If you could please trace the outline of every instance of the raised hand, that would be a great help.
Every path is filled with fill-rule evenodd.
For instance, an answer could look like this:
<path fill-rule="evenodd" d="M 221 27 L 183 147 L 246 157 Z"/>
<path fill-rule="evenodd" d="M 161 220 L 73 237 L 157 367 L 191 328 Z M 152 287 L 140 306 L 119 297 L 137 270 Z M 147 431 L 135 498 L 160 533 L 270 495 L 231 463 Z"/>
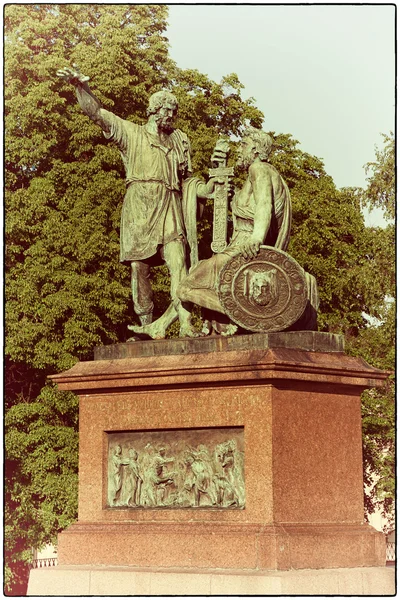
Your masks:
<path fill-rule="evenodd" d="M 213 165 L 218 166 L 222 165 L 225 166 L 228 153 L 229 153 L 229 142 L 225 139 L 218 139 L 213 151 L 213 153 L 211 157 L 211 161 Z"/>
<path fill-rule="evenodd" d="M 57 76 L 65 80 L 66 82 L 76 86 L 79 84 L 85 83 L 91 79 L 87 76 L 83 75 L 76 64 L 73 64 L 73 68 L 69 67 L 65 67 L 57 71 Z"/>

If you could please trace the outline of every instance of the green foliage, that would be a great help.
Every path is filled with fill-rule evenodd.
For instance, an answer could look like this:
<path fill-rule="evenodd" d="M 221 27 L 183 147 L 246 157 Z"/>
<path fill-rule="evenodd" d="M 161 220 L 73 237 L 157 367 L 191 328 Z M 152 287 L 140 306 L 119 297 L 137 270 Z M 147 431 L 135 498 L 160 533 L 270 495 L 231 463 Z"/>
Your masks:
<path fill-rule="evenodd" d="M 130 295 L 129 269 L 119 263 L 119 225 L 124 186 L 124 169 L 118 150 L 104 138 L 100 130 L 78 108 L 73 87 L 56 77 L 59 67 L 77 63 L 91 79 L 91 87 L 104 107 L 133 122 L 145 123 L 149 94 L 166 87 L 177 94 L 181 106 L 179 126 L 188 133 L 193 143 L 193 164 L 196 174 L 206 174 L 214 143 L 220 133 L 238 134 L 246 119 L 260 125 L 263 118 L 252 100 L 244 101 L 240 96 L 242 86 L 235 75 L 226 76 L 219 85 L 195 71 L 181 71 L 168 57 L 168 42 L 164 35 L 168 7 L 156 5 L 6 5 L 5 20 L 6 223 L 6 408 L 7 495 L 6 530 L 8 590 L 15 590 L 27 574 L 24 564 L 30 561 L 30 549 L 55 540 L 56 533 L 76 517 L 77 407 L 71 396 L 61 396 L 45 383 L 47 375 L 70 368 L 77 360 L 89 360 L 96 345 L 126 340 L 126 325 L 134 319 Z M 169 284 L 165 266 L 154 269 L 156 315 L 162 313 L 169 299 Z M 60 407 L 63 401 L 69 403 L 69 410 Z"/>
<path fill-rule="evenodd" d="M 291 194 L 293 211 L 291 240 L 288 251 L 305 269 L 316 277 L 320 297 L 319 330 L 346 335 L 347 340 L 357 335 L 368 324 L 362 313 L 377 315 L 377 307 L 381 306 L 386 292 L 379 269 L 376 253 L 379 248 L 374 232 L 366 228 L 360 209 L 358 191 L 351 188 L 338 190 L 330 176 L 326 174 L 322 161 L 300 150 L 297 141 L 287 134 L 276 135 L 272 132 L 274 139 L 274 148 L 270 161 L 287 181 Z"/>
<path fill-rule="evenodd" d="M 369 175 L 367 189 L 363 191 L 362 198 L 364 205 L 370 209 L 377 208 L 381 208 L 386 218 L 392 220 L 395 218 L 395 143 L 393 131 L 388 135 L 382 134 L 384 145 L 381 151 L 376 145 L 375 150 L 376 160 L 368 163 L 364 166 L 366 174 Z"/>
<path fill-rule="evenodd" d="M 90 359 L 95 345 L 124 340 L 126 325 L 133 317 L 130 305 L 129 270 L 119 264 L 119 219 L 124 188 L 123 168 L 118 151 L 103 138 L 101 131 L 84 116 L 77 105 L 73 88 L 56 77 L 57 68 L 74 63 L 81 64 L 92 78 L 93 87 L 105 106 L 124 116 L 143 123 L 149 94 L 167 83 L 168 58 L 167 41 L 163 36 L 167 8 L 163 6 L 131 5 L 106 6 L 92 5 L 8 5 L 5 10 L 5 116 L 7 139 L 5 152 L 6 168 L 6 350 L 7 360 L 6 385 L 7 396 L 6 441 L 7 467 L 5 531 L 8 593 L 17 592 L 28 574 L 24 566 L 30 559 L 30 551 L 56 539 L 56 534 L 76 518 L 77 498 L 77 402 L 75 396 L 62 394 L 45 385 L 47 375 L 70 367 L 79 359 Z"/>
<path fill-rule="evenodd" d="M 377 510 L 387 518 L 386 532 L 394 530 L 395 511 L 395 383 L 392 375 L 384 389 L 374 389 L 365 391 L 362 396 L 363 440 L 363 447 L 365 502 L 365 515 L 371 514 Z"/>
<path fill-rule="evenodd" d="M 368 489 L 365 505 L 366 512 L 370 513 L 377 509 L 388 519 L 387 531 L 394 528 L 395 486 L 395 374 L 396 309 L 395 296 L 396 285 L 395 262 L 395 226 L 393 222 L 395 215 L 395 149 L 393 132 L 388 135 L 383 135 L 384 145 L 382 151 L 375 147 L 376 161 L 367 163 L 365 170 L 369 176 L 367 189 L 362 191 L 360 195 L 363 205 L 371 208 L 382 208 L 388 223 L 385 228 L 370 228 L 367 249 L 370 267 L 369 273 L 365 270 L 364 275 L 371 289 L 380 287 L 382 300 L 375 304 L 375 311 L 368 313 L 376 319 L 352 341 L 351 352 L 362 357 L 373 366 L 393 372 L 384 389 L 365 391 L 362 397 L 363 423 L 364 463 L 365 483 Z"/>
<path fill-rule="evenodd" d="M 5 500 L 5 554 L 7 569 L 6 591 L 15 593 L 26 581 L 28 573 L 26 565 L 32 560 L 32 548 L 39 549 L 49 542 L 56 543 L 56 533 L 64 529 L 75 517 L 77 512 L 78 430 L 78 401 L 74 394 L 58 391 L 51 385 L 46 385 L 34 401 L 21 401 L 8 408 L 5 420 L 6 481 Z"/>
<path fill-rule="evenodd" d="M 26 579 L 31 550 L 55 541 L 57 533 L 76 518 L 77 492 L 77 401 L 74 395 L 60 392 L 45 381 L 49 374 L 70 368 L 78 360 L 91 360 L 94 346 L 126 340 L 126 325 L 134 319 L 130 296 L 129 269 L 119 263 L 119 222 L 124 189 L 124 168 L 117 150 L 79 109 L 72 87 L 56 77 L 56 69 L 75 63 L 91 78 L 90 86 L 106 108 L 134 122 L 145 123 L 148 95 L 162 88 L 169 88 L 178 98 L 180 109 L 176 125 L 190 136 L 194 173 L 205 178 L 217 136 L 239 136 L 246 123 L 261 128 L 263 117 L 252 99 L 242 100 L 243 87 L 234 73 L 217 83 L 195 70 L 180 70 L 169 57 L 165 32 L 167 13 L 166 5 L 16 4 L 5 6 L 6 244 L 6 428 L 5 445 L 7 457 L 5 530 L 7 591 L 13 594 Z M 290 252 L 318 281 L 321 299 L 320 330 L 345 333 L 351 352 L 363 356 L 372 364 L 385 369 L 395 324 L 385 298 L 394 294 L 393 242 L 395 228 L 366 229 L 362 219 L 358 189 L 337 190 L 320 160 L 300 150 L 290 134 L 273 134 L 275 147 L 271 159 L 290 186 L 293 202 L 293 225 Z M 366 473 L 379 472 L 382 476 L 375 488 L 377 501 L 390 508 L 392 478 L 389 453 L 383 460 L 381 450 L 389 447 L 392 431 L 390 396 L 373 391 L 363 400 Z M 169 282 L 165 265 L 152 269 L 155 293 L 155 315 L 161 315 L 169 301 Z M 209 257 L 213 203 L 208 202 L 199 228 L 200 258 Z M 382 168 L 389 163 L 384 150 L 370 168 L 383 182 Z M 387 203 L 388 195 L 380 190 L 377 201 L 370 191 L 369 202 Z M 381 326 L 369 327 L 366 314 L 381 319 Z M 229 163 L 236 161 L 234 147 Z M 178 333 L 172 326 L 169 336 Z M 199 324 L 198 310 L 193 318 Z"/>

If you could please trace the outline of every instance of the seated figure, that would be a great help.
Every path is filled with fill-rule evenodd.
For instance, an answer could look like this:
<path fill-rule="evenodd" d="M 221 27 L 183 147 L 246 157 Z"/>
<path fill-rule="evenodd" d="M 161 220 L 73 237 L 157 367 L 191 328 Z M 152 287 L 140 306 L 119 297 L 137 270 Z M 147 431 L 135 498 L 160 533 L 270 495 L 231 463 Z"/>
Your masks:
<path fill-rule="evenodd" d="M 291 215 L 291 202 L 289 190 L 286 183 L 276 169 L 267 161 L 272 145 L 272 139 L 266 132 L 250 127 L 245 130 L 241 143 L 237 165 L 247 169 L 247 178 L 242 188 L 236 191 L 231 205 L 234 225 L 232 238 L 224 251 L 198 263 L 182 281 L 176 293 L 182 302 L 192 302 L 206 309 L 205 314 L 207 318 L 204 333 L 210 332 L 211 327 L 218 333 L 228 335 L 236 332 L 238 327 L 222 316 L 226 314 L 218 296 L 219 275 L 226 264 L 232 257 L 240 254 L 247 259 L 256 258 L 262 244 L 286 251 L 290 237 Z M 303 315 L 290 329 L 316 329 L 316 313 L 318 306 L 318 294 L 315 278 L 305 272 L 308 295 L 307 307 Z M 254 300 L 259 304 L 267 302 L 265 290 L 273 290 L 274 283 L 271 277 L 269 281 L 253 281 L 249 282 L 254 292 Z"/>

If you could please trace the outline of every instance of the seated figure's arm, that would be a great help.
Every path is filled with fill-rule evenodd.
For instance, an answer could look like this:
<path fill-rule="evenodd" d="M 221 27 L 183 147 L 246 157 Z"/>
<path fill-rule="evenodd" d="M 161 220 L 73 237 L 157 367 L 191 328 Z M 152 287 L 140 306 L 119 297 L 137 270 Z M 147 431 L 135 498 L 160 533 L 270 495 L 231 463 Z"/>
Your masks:
<path fill-rule="evenodd" d="M 248 241 L 244 244 L 241 252 L 245 258 L 251 258 L 256 256 L 267 235 L 271 223 L 273 199 L 273 184 L 270 172 L 268 166 L 264 163 L 260 162 L 251 164 L 249 171 L 249 178 L 252 185 L 252 191 L 255 202 L 254 225 L 253 233 Z"/>
<path fill-rule="evenodd" d="M 268 167 L 265 163 L 255 163 L 249 170 L 249 174 L 252 185 L 253 195 L 256 207 L 254 217 L 254 225 L 253 236 L 254 240 L 258 241 L 262 244 L 266 237 L 271 223 L 273 199 L 273 188 L 272 179 Z"/>

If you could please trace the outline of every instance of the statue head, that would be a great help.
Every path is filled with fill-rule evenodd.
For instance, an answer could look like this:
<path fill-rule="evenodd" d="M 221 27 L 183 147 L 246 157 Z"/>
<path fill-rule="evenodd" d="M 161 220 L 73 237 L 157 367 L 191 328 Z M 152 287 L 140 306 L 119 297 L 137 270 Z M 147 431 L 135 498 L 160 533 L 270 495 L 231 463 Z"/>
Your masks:
<path fill-rule="evenodd" d="M 240 144 L 239 157 L 238 164 L 248 168 L 253 161 L 258 157 L 262 162 L 267 160 L 271 150 L 273 142 L 272 138 L 265 132 L 250 126 L 245 129 L 245 130 L 242 136 L 242 140 Z"/>
<path fill-rule="evenodd" d="M 129 451 L 129 457 L 133 459 L 133 460 L 137 460 L 138 456 L 138 454 L 134 448 L 130 448 Z"/>
<path fill-rule="evenodd" d="M 274 269 L 265 272 L 255 272 L 251 273 L 248 284 L 248 295 L 250 300 L 258 306 L 266 306 L 275 300 L 278 294 L 277 285 L 276 270 Z"/>
<path fill-rule="evenodd" d="M 120 455 L 122 451 L 122 449 L 120 445 L 118 444 L 115 448 L 115 453 L 116 455 Z"/>
<path fill-rule="evenodd" d="M 171 93 L 163 89 L 162 91 L 156 92 L 150 97 L 147 112 L 148 116 L 154 115 L 154 119 L 161 130 L 167 131 L 171 130 L 173 121 L 177 113 L 178 107 L 178 102 L 175 96 Z"/>
<path fill-rule="evenodd" d="M 189 466 L 193 464 L 194 460 L 193 454 L 187 453 L 185 457 L 185 463 L 189 465 Z"/>

